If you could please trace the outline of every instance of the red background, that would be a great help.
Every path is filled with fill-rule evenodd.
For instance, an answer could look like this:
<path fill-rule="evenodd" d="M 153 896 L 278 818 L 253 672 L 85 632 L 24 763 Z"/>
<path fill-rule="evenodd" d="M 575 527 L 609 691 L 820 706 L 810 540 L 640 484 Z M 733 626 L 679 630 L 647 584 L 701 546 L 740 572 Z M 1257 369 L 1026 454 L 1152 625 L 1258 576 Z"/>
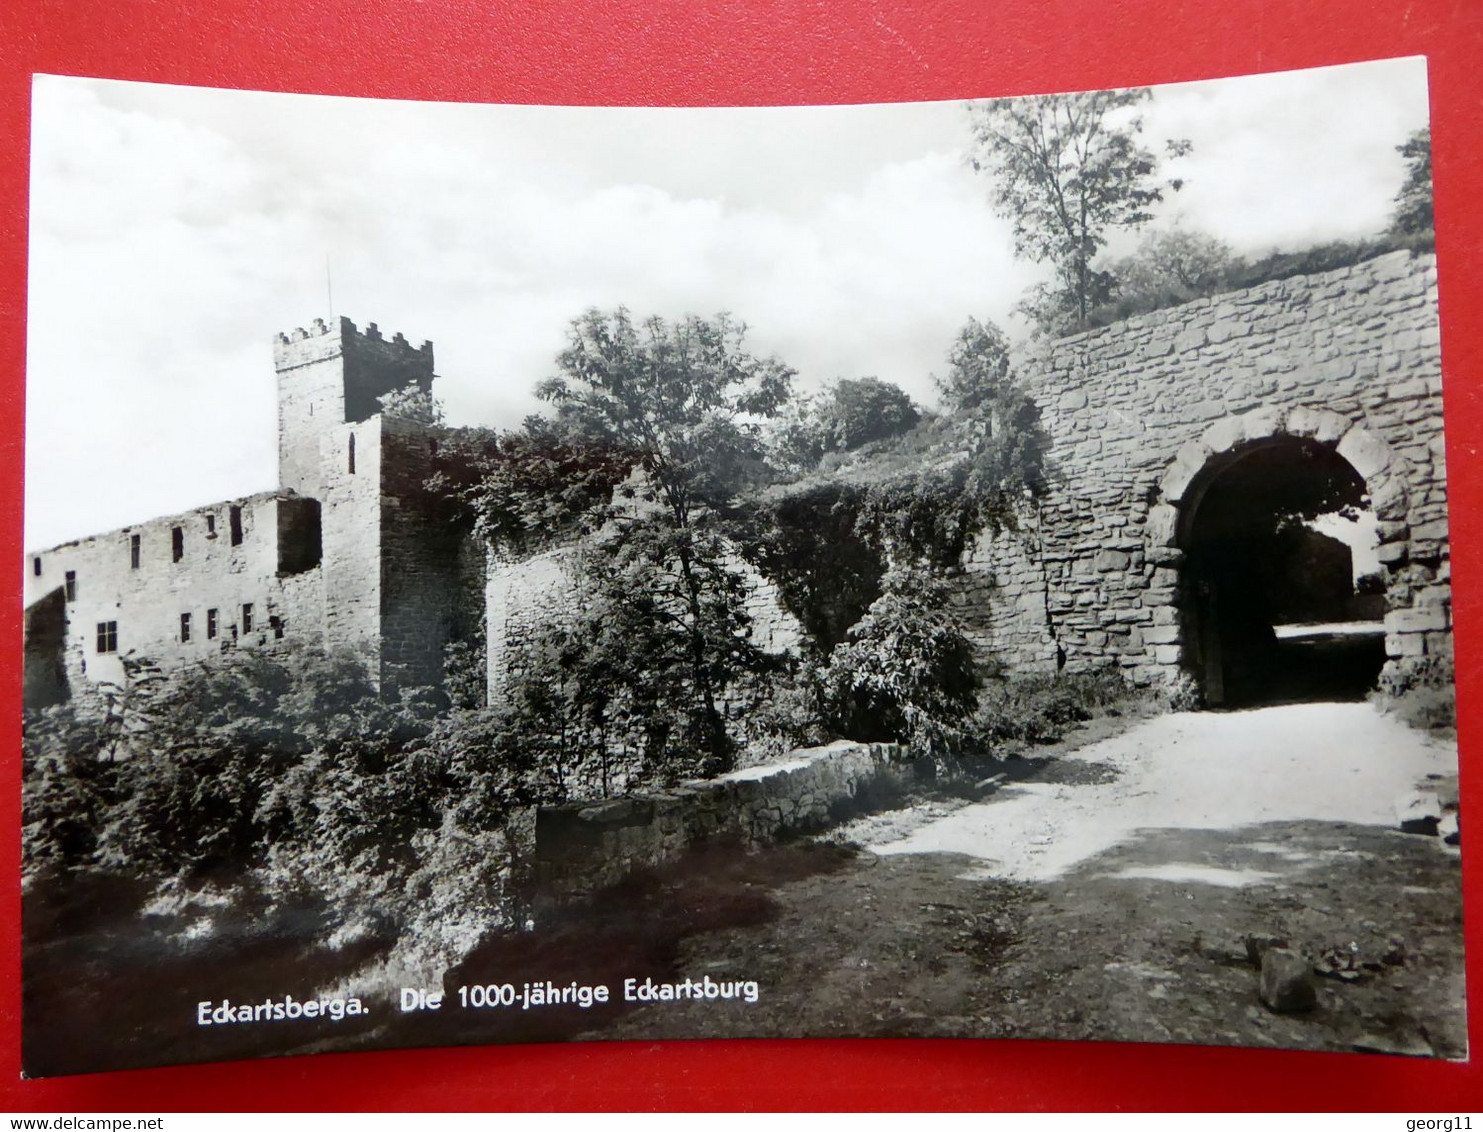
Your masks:
<path fill-rule="evenodd" d="M 937 99 L 1158 83 L 1419 54 L 1429 56 L 1454 557 L 1465 813 L 1483 813 L 1483 783 L 1471 765 L 1483 740 L 1477 694 L 1483 689 L 1483 380 L 1483 274 L 1475 270 L 1482 245 L 1483 4 L 1468 0 L 953 0 L 908 5 L 895 0 L 735 0 L 706 4 L 608 0 L 533 8 L 516 0 L 184 0 L 9 0 L 0 16 L 0 484 L 0 560 L 20 564 L 29 85 L 32 72 L 374 97 L 582 104 L 784 104 Z M 49 1112 L 117 1110 L 628 1108 L 1258 1108 L 1465 1111 L 1483 1101 L 1483 1068 L 1374 1056 L 1128 1045 L 927 1040 L 638 1043 L 471 1048 L 303 1057 L 19 1083 L 18 839 L 20 602 L 0 600 L 0 632 L 8 678 L 0 682 L 0 797 L 0 979 L 0 1109 Z M 1476 842 L 1465 851 L 1470 984 L 1483 987 L 1483 895 Z M 1472 1045 L 1483 1050 L 1483 1001 L 1473 994 Z"/>

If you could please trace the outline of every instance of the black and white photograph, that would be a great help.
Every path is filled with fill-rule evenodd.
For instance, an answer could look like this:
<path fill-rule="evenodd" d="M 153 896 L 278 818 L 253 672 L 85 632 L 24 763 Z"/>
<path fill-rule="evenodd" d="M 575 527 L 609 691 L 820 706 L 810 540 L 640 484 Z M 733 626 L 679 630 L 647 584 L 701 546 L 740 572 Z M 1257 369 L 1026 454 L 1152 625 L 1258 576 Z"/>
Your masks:
<path fill-rule="evenodd" d="M 315 1052 L 512 1042 L 819 1037 L 1095 1040 L 1467 1058 L 1448 505 L 1426 60 L 1406 58 L 1176 85 L 916 104 L 670 109 L 393 102 L 38 75 L 33 79 L 27 327 L 22 842 L 23 1062 L 28 1077 Z"/>

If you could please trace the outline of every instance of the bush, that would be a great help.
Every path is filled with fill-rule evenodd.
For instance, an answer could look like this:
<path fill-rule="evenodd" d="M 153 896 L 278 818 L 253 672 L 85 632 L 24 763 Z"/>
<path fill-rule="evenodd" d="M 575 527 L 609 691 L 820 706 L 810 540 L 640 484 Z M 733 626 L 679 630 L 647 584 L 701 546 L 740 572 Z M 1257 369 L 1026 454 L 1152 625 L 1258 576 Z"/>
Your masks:
<path fill-rule="evenodd" d="M 1129 687 L 1116 670 L 1109 669 L 1097 672 L 1012 677 L 993 683 L 983 691 L 978 709 L 966 730 L 991 752 L 1006 743 L 1052 743 L 1060 740 L 1072 724 L 1092 718 L 1096 711 L 1117 703 L 1129 695 Z"/>
<path fill-rule="evenodd" d="M 732 708 L 742 753 L 738 765 L 753 766 L 776 760 L 795 750 L 821 745 L 837 737 L 824 723 L 825 708 L 821 672 L 811 664 L 800 663 L 773 676 L 759 676 L 744 682 L 736 688 Z"/>
<path fill-rule="evenodd" d="M 111 721 L 94 719 L 78 714 L 70 704 L 62 704 L 26 718 L 23 731 L 22 850 L 22 883 L 28 887 L 40 876 L 65 875 L 89 866 L 97 850 L 99 832 L 114 796 L 117 764 L 103 757 L 114 738 Z"/>
<path fill-rule="evenodd" d="M 832 654 L 822 676 L 827 706 L 840 733 L 856 740 L 906 742 L 918 753 L 941 756 L 956 748 L 962 725 L 974 711 L 979 675 L 970 643 L 947 610 L 943 585 L 931 575 L 919 570 L 897 570 L 885 575 L 882 595 Z"/>
<path fill-rule="evenodd" d="M 1382 690 L 1372 694 L 1371 700 L 1380 710 L 1397 716 L 1412 727 L 1423 730 L 1451 731 L 1456 728 L 1455 662 L 1449 657 L 1429 657 L 1412 663 L 1390 680 L 1382 679 Z"/>
<path fill-rule="evenodd" d="M 509 714 L 486 710 L 435 714 L 432 697 L 415 690 L 392 702 L 381 698 L 354 656 L 305 650 L 239 653 L 154 683 L 147 699 L 124 688 L 118 700 L 131 715 L 90 719 L 63 705 L 26 720 L 25 875 L 95 872 L 189 891 L 209 875 L 263 890 L 272 905 L 284 909 L 308 897 L 330 910 L 342 929 L 430 937 L 423 905 L 458 901 L 489 925 L 503 922 L 490 909 L 505 902 L 511 859 L 504 851 L 510 817 L 524 806 L 561 795 Z"/>

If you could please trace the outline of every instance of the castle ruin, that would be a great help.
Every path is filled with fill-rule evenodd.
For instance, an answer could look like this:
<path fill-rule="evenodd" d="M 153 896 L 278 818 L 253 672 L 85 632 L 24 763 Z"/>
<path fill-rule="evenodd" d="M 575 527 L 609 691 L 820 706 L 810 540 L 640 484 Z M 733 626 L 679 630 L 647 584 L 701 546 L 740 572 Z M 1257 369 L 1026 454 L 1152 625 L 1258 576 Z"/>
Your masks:
<path fill-rule="evenodd" d="M 1268 592 L 1280 581 L 1252 533 L 1279 507 L 1365 510 L 1374 517 L 1380 594 L 1357 632 L 1372 638 L 1382 682 L 1402 685 L 1430 663 L 1450 662 L 1453 643 L 1435 258 L 1398 251 L 1328 273 L 1279 280 L 1152 313 L 1055 342 L 1021 372 L 1050 440 L 1051 487 L 1018 531 L 982 535 L 969 550 L 955 583 L 957 607 L 972 636 L 1013 670 L 1083 670 L 1113 665 L 1138 685 L 1198 684 L 1208 703 L 1234 701 L 1258 657 L 1230 626 L 1270 618 Z M 278 337 L 275 347 L 279 412 L 279 488 L 31 553 L 25 565 L 26 703 L 39 706 L 124 677 L 120 658 L 132 652 L 167 669 L 236 648 L 299 642 L 354 649 L 383 688 L 440 683 L 448 641 L 485 638 L 490 689 L 497 687 L 521 624 L 551 605 L 562 585 L 560 557 L 500 558 L 427 505 L 426 485 L 442 430 L 379 412 L 381 398 L 396 390 L 432 388 L 433 350 L 341 319 Z M 776 602 L 754 594 L 753 612 L 761 640 L 786 648 L 798 627 Z M 1310 539 L 1307 562 L 1323 558 Z"/>

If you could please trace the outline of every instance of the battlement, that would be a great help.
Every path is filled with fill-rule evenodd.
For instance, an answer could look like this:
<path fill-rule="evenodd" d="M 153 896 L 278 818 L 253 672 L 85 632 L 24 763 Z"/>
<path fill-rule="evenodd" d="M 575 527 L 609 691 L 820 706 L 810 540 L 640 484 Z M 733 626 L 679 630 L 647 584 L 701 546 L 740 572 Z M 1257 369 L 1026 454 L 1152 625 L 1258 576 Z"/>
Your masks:
<path fill-rule="evenodd" d="M 341 316 L 329 319 L 316 318 L 308 326 L 276 334 L 274 342 L 275 366 L 280 372 L 346 353 L 374 355 L 382 363 L 391 362 L 431 376 L 433 368 L 433 344 L 429 339 L 414 347 L 399 331 L 387 340 L 375 322 L 368 323 L 363 333 L 350 318 Z"/>

